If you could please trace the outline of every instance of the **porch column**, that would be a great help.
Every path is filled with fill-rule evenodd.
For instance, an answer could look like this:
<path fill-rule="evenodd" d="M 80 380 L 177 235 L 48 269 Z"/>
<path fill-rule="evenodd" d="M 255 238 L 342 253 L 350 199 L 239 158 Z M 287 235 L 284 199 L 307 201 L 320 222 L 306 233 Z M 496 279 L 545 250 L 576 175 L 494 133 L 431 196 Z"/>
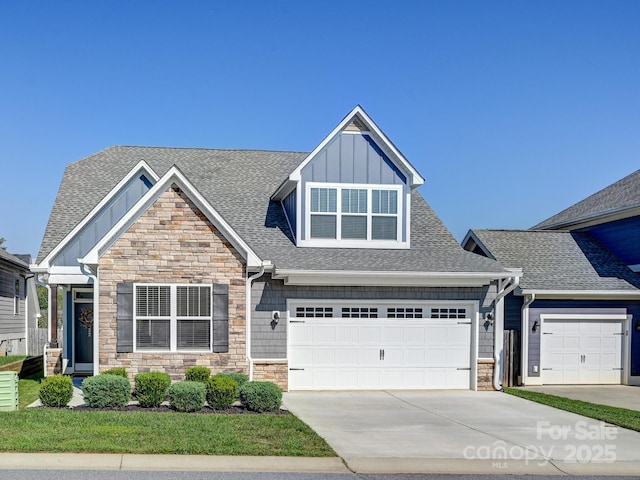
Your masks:
<path fill-rule="evenodd" d="M 57 335 L 58 315 L 58 284 L 50 284 L 51 299 L 49 305 L 50 323 L 49 327 L 50 331 L 50 348 L 59 348 Z"/>

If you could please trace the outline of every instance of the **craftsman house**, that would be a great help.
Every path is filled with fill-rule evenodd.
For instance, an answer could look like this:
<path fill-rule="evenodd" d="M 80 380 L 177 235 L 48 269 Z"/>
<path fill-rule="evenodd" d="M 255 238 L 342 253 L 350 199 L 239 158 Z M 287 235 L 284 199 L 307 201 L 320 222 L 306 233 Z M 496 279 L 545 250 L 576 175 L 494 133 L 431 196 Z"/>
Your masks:
<path fill-rule="evenodd" d="M 165 371 L 179 379 L 191 365 L 205 365 L 213 371 L 242 371 L 257 379 L 274 380 L 285 389 L 425 389 L 434 388 L 487 389 L 499 386 L 495 364 L 501 350 L 502 300 L 517 284 L 519 271 L 505 269 L 497 261 L 464 251 L 417 191 L 424 179 L 359 105 L 310 153 L 271 151 L 138 147 L 111 147 L 67 166 L 48 223 L 37 262 L 31 268 L 52 291 L 64 290 L 63 338 L 53 334 L 48 352 L 48 371 L 80 375 L 95 374 L 112 367 L 125 367 L 130 375 L 149 370 Z M 55 308 L 49 308 L 50 324 L 56 325 Z"/>

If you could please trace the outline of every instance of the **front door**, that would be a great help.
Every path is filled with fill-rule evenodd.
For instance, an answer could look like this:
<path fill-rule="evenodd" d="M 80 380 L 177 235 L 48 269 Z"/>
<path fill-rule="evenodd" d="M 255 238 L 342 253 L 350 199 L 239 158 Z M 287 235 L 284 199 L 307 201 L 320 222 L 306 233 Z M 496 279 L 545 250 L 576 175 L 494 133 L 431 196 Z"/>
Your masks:
<path fill-rule="evenodd" d="M 74 338 L 74 371 L 93 371 L 93 337 L 94 333 L 93 324 L 93 291 L 89 289 L 74 289 L 73 294 Z"/>

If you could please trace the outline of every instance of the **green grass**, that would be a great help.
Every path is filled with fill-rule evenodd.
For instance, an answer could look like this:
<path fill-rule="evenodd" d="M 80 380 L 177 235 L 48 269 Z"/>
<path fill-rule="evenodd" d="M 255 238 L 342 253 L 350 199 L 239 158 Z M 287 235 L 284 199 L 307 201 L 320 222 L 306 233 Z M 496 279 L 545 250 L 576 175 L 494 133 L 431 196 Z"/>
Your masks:
<path fill-rule="evenodd" d="M 324 440 L 294 415 L 245 414 L 241 415 L 172 413 L 99 411 L 77 411 L 65 409 L 32 408 L 15 412 L 0 412 L 1 452 L 62 452 L 95 453 L 178 454 L 305 456 L 321 457 L 337 455 Z"/>
<path fill-rule="evenodd" d="M 6 365 L 12 363 L 23 360 L 28 357 L 24 356 L 0 356 L 0 366 Z"/>
<path fill-rule="evenodd" d="M 586 402 L 522 389 L 505 387 L 504 391 L 509 394 L 556 408 L 581 415 L 632 430 L 640 431 L 640 411 L 632 410 Z"/>
<path fill-rule="evenodd" d="M 39 386 L 42 379 L 42 373 L 24 379 L 20 379 L 18 383 L 19 409 L 23 409 L 25 408 L 39 398 Z"/>

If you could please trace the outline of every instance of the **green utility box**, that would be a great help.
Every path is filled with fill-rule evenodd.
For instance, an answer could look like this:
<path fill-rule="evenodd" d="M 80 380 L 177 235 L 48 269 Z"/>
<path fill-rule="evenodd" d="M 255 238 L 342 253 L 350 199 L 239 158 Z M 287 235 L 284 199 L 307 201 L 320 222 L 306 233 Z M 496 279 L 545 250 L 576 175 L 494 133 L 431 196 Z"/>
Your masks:
<path fill-rule="evenodd" d="M 14 411 L 18 409 L 18 373 L 14 371 L 4 371 L 0 373 L 0 411 Z"/>

